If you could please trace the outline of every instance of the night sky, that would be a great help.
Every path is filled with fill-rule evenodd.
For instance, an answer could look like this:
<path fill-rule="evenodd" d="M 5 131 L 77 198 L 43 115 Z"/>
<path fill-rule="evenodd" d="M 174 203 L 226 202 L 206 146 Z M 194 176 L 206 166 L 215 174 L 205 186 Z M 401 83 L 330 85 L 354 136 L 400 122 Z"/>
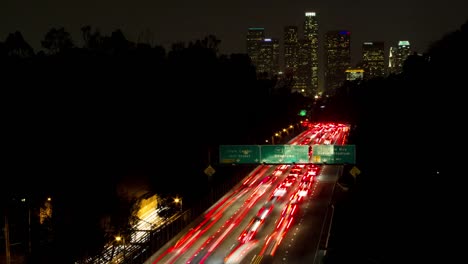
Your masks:
<path fill-rule="evenodd" d="M 220 48 L 222 54 L 245 53 L 245 38 L 248 27 L 265 27 L 267 37 L 282 38 L 283 28 L 287 25 L 296 25 L 302 28 L 305 11 L 315 11 L 318 15 L 321 35 L 328 30 L 338 29 L 351 31 L 352 39 L 353 63 L 357 63 L 362 41 L 385 41 L 387 48 L 391 45 L 396 45 L 398 40 L 409 40 L 414 51 L 424 53 L 431 42 L 440 39 L 444 34 L 458 29 L 468 17 L 468 0 L 448 0 L 444 1 L 426 0 L 395 0 L 386 2 L 377 0 L 313 0 L 239 0 L 231 1 L 209 0 L 177 0 L 173 1 L 147 0 L 22 0 L 4 0 L 0 9 L 0 40 L 4 40 L 9 33 L 19 30 L 27 41 L 36 51 L 40 49 L 40 42 L 47 31 L 53 27 L 63 27 L 70 32 L 76 45 L 81 46 L 81 37 L 80 28 L 86 24 L 99 29 L 105 36 L 117 29 L 121 29 L 129 40 L 136 41 L 140 32 L 151 32 L 153 43 L 168 48 L 170 44 L 179 41 L 190 41 L 203 38 L 208 34 L 215 34 L 222 42 Z"/>

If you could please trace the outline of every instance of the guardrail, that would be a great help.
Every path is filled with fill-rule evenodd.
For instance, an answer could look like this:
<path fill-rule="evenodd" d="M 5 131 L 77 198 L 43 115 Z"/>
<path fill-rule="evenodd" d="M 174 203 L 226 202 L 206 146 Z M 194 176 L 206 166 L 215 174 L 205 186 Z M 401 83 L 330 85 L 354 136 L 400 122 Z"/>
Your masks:
<path fill-rule="evenodd" d="M 155 252 L 161 248 L 186 227 L 201 215 L 211 206 L 244 178 L 246 174 L 240 173 L 226 182 L 213 186 L 213 190 L 209 193 L 194 206 L 182 212 L 178 212 L 168 218 L 158 226 L 151 230 L 129 230 L 130 237 L 137 232 L 144 232 L 137 241 L 133 241 L 129 243 L 124 243 L 113 242 L 104 249 L 99 255 L 75 262 L 75 264 L 139 264 L 143 263 L 152 256 Z"/>

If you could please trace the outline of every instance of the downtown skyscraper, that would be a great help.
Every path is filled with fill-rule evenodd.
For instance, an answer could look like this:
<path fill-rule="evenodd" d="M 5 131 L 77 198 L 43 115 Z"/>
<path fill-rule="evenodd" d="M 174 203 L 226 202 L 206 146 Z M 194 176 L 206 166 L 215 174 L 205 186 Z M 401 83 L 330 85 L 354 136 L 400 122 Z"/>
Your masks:
<path fill-rule="evenodd" d="M 389 52 L 389 56 L 388 73 L 391 74 L 398 74 L 402 72 L 404 63 L 411 52 L 410 42 L 408 41 L 399 41 L 397 47 L 391 46 Z"/>
<path fill-rule="evenodd" d="M 253 27 L 248 29 L 246 40 L 247 55 L 250 57 L 252 63 L 256 69 L 257 77 L 263 79 L 268 78 L 272 78 L 278 74 L 279 70 L 279 40 L 275 38 L 269 38 L 265 37 L 265 29 L 260 27 Z"/>
<path fill-rule="evenodd" d="M 364 79 L 371 79 L 385 76 L 385 47 L 383 41 L 365 41 L 362 46 L 362 67 L 364 70 Z"/>
<path fill-rule="evenodd" d="M 333 94 L 337 88 L 343 85 L 346 79 L 346 70 L 350 68 L 351 60 L 351 35 L 349 31 L 345 30 L 336 30 L 332 31 L 328 31 L 325 36 L 325 93 Z"/>
<path fill-rule="evenodd" d="M 303 37 L 299 38 L 299 27 L 292 25 L 284 27 L 284 67 L 286 75 L 290 76 L 291 74 L 293 80 L 292 91 L 303 94 L 304 96 L 313 97 L 319 94 L 319 69 L 318 65 L 319 61 L 319 41 L 318 20 L 315 12 L 306 12 L 303 28 Z"/>
<path fill-rule="evenodd" d="M 259 56 L 261 43 L 262 43 L 265 37 L 265 32 L 264 28 L 256 27 L 252 27 L 254 28 L 249 28 L 247 33 L 246 42 L 247 55 L 249 56 L 251 60 L 253 65 L 257 66 L 259 61 Z"/>
<path fill-rule="evenodd" d="M 310 68 L 309 75 L 307 86 L 308 94 L 312 96 L 318 95 L 319 91 L 319 36 L 318 20 L 316 12 L 305 12 L 304 33 L 304 38 L 307 43 L 306 43 L 308 51 L 310 54 L 308 59 L 309 63 L 308 67 Z"/>

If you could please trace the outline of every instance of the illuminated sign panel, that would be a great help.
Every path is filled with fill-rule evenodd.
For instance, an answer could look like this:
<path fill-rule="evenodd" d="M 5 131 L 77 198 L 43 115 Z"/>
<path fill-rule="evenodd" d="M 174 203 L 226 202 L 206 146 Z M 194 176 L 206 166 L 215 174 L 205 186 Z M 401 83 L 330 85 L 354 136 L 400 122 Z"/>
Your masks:
<path fill-rule="evenodd" d="M 364 75 L 364 70 L 362 69 L 348 69 L 344 72 L 346 72 L 346 80 L 351 81 L 357 80 L 360 79 L 362 80 Z"/>
<path fill-rule="evenodd" d="M 219 151 L 220 163 L 235 164 L 258 164 L 262 163 L 273 164 L 309 163 L 309 145 L 221 145 Z"/>
<path fill-rule="evenodd" d="M 227 163 L 231 164 L 242 163 L 260 163 L 260 149 L 259 145 L 221 145 L 219 149 L 220 157 L 219 155 L 220 163 Z"/>
<path fill-rule="evenodd" d="M 312 163 L 317 164 L 356 164 L 355 157 L 355 145 L 313 145 L 312 150 Z"/>
<path fill-rule="evenodd" d="M 399 41 L 398 46 L 409 46 L 410 45 L 409 41 Z"/>
<path fill-rule="evenodd" d="M 309 155 L 308 151 L 309 147 L 308 145 L 265 145 L 261 147 L 261 163 L 278 163 L 282 164 L 286 163 L 290 164 L 295 163 L 309 163 Z"/>

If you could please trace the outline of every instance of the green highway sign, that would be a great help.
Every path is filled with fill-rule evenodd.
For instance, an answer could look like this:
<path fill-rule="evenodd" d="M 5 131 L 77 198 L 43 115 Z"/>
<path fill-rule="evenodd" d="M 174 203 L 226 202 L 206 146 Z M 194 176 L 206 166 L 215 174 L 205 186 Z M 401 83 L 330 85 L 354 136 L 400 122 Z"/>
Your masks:
<path fill-rule="evenodd" d="M 308 163 L 309 161 L 308 149 L 308 145 L 261 145 L 261 162 L 264 163 Z"/>
<path fill-rule="evenodd" d="M 232 164 L 241 163 L 260 163 L 260 145 L 221 145 L 219 149 L 219 155 L 220 163 L 228 163 Z"/>
<path fill-rule="evenodd" d="M 308 145 L 221 145 L 219 151 L 220 163 L 238 164 L 273 163 L 287 164 L 298 163 L 309 163 L 308 149 Z"/>
<path fill-rule="evenodd" d="M 355 145 L 313 145 L 312 148 L 312 160 L 311 158 L 312 163 L 340 164 L 356 164 L 355 157 Z"/>

